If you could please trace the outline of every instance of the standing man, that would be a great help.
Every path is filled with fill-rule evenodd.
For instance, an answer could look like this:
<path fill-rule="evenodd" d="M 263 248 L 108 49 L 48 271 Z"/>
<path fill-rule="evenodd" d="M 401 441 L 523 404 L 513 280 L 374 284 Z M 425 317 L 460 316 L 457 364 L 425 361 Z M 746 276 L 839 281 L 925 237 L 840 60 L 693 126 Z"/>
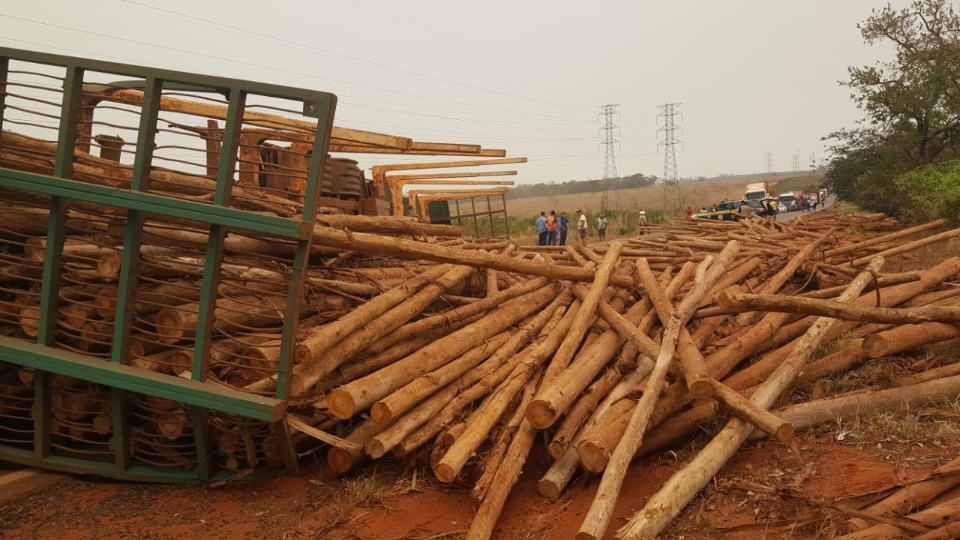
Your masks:
<path fill-rule="evenodd" d="M 577 228 L 579 235 L 581 244 L 586 243 L 587 226 L 587 219 L 581 210 L 577 210 L 578 219 L 577 220 Z"/>
<path fill-rule="evenodd" d="M 566 213 L 565 212 L 561 212 L 558 223 L 559 237 L 559 246 L 565 246 L 568 232 L 569 224 Z"/>
<path fill-rule="evenodd" d="M 598 237 L 601 241 L 605 239 L 605 237 L 607 226 L 607 219 L 602 215 L 599 216 L 597 223 Z"/>
<path fill-rule="evenodd" d="M 692 217 L 693 211 L 693 209 L 692 208 L 688 206 L 685 211 L 686 215 L 687 219 L 688 218 Z"/>
<path fill-rule="evenodd" d="M 547 220 L 545 216 L 545 212 L 541 212 L 535 223 L 536 229 L 537 234 L 538 232 L 538 246 L 543 246 L 548 244 L 546 244 L 548 237 L 546 223 Z"/>
<path fill-rule="evenodd" d="M 638 219 L 638 226 L 639 234 L 641 235 L 645 234 L 648 223 L 645 211 L 640 209 Z"/>
<path fill-rule="evenodd" d="M 548 237 L 546 245 L 551 246 L 557 245 L 558 237 L 558 228 L 559 226 L 555 210 L 551 210 L 550 214 L 547 218 L 546 225 Z"/>

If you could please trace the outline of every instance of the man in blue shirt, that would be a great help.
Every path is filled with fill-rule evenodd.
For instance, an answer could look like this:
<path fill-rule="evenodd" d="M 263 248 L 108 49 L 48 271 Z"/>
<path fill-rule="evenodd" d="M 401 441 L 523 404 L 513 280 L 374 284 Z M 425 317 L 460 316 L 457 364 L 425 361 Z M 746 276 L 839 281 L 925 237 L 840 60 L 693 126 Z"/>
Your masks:
<path fill-rule="evenodd" d="M 547 231 L 545 212 L 541 212 L 535 223 L 537 234 L 538 232 L 538 245 L 543 246 L 547 245 L 548 235 L 548 229 Z"/>
<path fill-rule="evenodd" d="M 568 231 L 568 227 L 569 223 L 565 212 L 561 212 L 558 223 L 559 223 L 559 245 L 564 246 L 566 245 L 566 240 Z"/>

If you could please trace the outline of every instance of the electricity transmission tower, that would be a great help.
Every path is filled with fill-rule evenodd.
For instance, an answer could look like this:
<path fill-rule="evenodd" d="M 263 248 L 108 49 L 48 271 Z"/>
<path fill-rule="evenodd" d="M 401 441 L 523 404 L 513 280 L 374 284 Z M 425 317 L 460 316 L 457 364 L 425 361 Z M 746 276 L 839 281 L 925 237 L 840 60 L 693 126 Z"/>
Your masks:
<path fill-rule="evenodd" d="M 600 107 L 601 111 L 600 115 L 603 119 L 603 124 L 600 130 L 604 136 L 601 144 L 605 146 L 605 154 L 603 176 L 603 191 L 601 197 L 601 212 L 605 211 L 607 207 L 607 193 L 610 181 L 613 180 L 619 183 L 616 166 L 614 146 L 620 142 L 615 138 L 615 132 L 619 132 L 619 127 L 614 124 L 614 116 L 617 112 L 618 104 L 608 104 Z M 616 195 L 618 206 L 620 202 L 619 197 L 619 184 L 616 187 Z"/>
<path fill-rule="evenodd" d="M 797 149 L 792 157 L 792 169 L 794 173 L 799 172 L 800 166 L 800 153 L 798 149 Z"/>
<path fill-rule="evenodd" d="M 678 144 L 677 135 L 678 128 L 676 124 L 677 108 L 682 104 L 678 103 L 668 103 L 658 107 L 663 111 L 657 116 L 659 124 L 662 117 L 662 125 L 657 132 L 664 131 L 664 140 L 658 144 L 664 146 L 664 172 L 661 182 L 664 188 L 664 204 L 666 207 L 667 189 L 672 182 L 676 189 L 677 205 L 678 210 L 682 208 L 679 180 L 676 161 L 676 152 L 675 148 Z"/>
<path fill-rule="evenodd" d="M 767 167 L 767 175 L 768 177 L 772 177 L 773 170 L 772 159 L 772 155 L 771 151 L 766 153 Z"/>

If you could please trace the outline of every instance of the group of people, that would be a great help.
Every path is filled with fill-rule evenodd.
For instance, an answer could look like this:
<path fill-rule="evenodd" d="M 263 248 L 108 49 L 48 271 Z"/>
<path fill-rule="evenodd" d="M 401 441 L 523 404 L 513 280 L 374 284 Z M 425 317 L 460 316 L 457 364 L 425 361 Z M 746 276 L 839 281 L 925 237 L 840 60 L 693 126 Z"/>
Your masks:
<path fill-rule="evenodd" d="M 581 243 L 586 243 L 589 226 L 587 216 L 580 210 L 576 211 L 577 216 L 575 221 L 568 220 L 566 212 L 558 213 L 552 209 L 549 214 L 541 212 L 535 223 L 536 230 L 538 234 L 538 246 L 565 246 L 567 241 L 569 228 L 573 227 Z M 601 213 L 597 218 L 595 225 L 597 236 L 600 241 L 605 241 L 609 220 Z M 644 234 L 648 225 L 646 213 L 644 210 L 639 210 L 638 226 L 640 234 Z"/>
<path fill-rule="evenodd" d="M 566 212 L 562 212 L 558 215 L 555 210 L 551 210 L 549 215 L 542 211 L 535 224 L 538 235 L 538 246 L 565 246 L 566 244 L 571 223 L 567 216 Z M 577 210 L 577 217 L 574 225 L 581 243 L 585 243 L 588 229 L 587 217 L 581 210 Z M 601 240 L 605 238 L 607 221 L 602 215 L 598 218 L 597 227 L 598 235 Z"/>

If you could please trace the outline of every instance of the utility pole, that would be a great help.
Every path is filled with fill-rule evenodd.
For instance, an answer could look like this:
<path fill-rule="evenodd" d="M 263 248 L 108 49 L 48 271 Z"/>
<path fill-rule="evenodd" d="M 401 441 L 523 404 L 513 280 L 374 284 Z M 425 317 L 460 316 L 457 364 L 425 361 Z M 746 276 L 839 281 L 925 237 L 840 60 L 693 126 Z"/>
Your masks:
<path fill-rule="evenodd" d="M 607 191 L 609 180 L 618 178 L 615 159 L 614 146 L 620 142 L 615 137 L 615 132 L 619 132 L 619 127 L 614 124 L 614 115 L 619 104 L 608 104 L 600 107 L 601 111 L 600 115 L 603 120 L 603 124 L 599 131 L 604 135 L 600 144 L 605 145 L 605 154 L 603 174 L 603 191 L 601 197 L 601 212 L 605 211 L 607 207 Z M 619 205 L 619 190 L 617 190 L 618 200 Z"/>
<path fill-rule="evenodd" d="M 662 125 L 657 132 L 664 131 L 664 140 L 658 144 L 664 146 L 664 170 L 662 182 L 664 187 L 664 205 L 666 208 L 667 187 L 672 181 L 676 188 L 677 209 L 682 209 L 682 205 L 678 172 L 677 167 L 675 146 L 680 144 L 677 139 L 677 128 L 675 119 L 679 114 L 676 109 L 682 104 L 678 103 L 668 103 L 658 107 L 663 111 L 657 116 L 659 124 L 662 117 Z"/>

